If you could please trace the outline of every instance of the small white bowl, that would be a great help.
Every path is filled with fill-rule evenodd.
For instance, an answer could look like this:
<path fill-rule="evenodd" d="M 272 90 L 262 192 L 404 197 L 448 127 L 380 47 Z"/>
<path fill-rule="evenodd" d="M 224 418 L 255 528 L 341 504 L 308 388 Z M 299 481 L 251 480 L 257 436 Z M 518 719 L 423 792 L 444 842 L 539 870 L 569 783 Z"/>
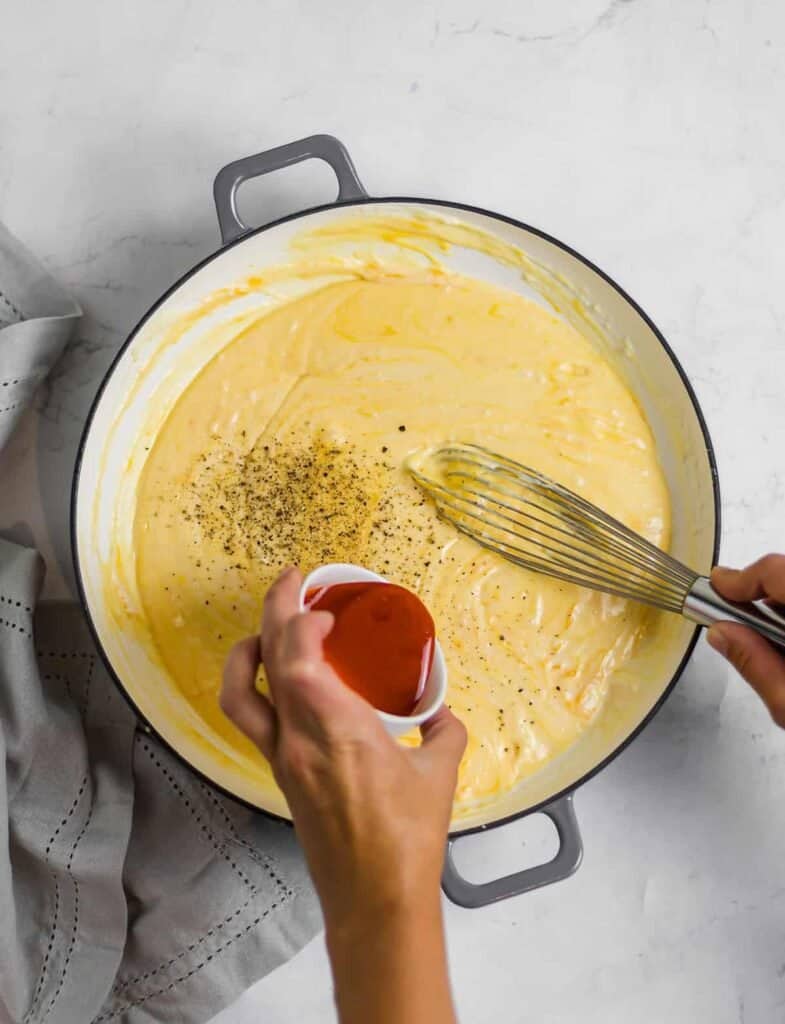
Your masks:
<path fill-rule="evenodd" d="M 442 650 L 439 641 L 435 639 L 433 663 L 422 694 L 410 715 L 404 716 L 395 715 L 376 709 L 388 733 L 394 736 L 399 736 L 421 725 L 434 715 L 444 703 L 447 686 L 447 670 Z M 370 581 L 386 583 L 390 582 L 383 577 L 362 567 L 347 563 L 335 563 L 318 567 L 305 578 L 300 593 L 300 610 L 305 611 L 305 598 L 308 591 L 321 587 L 344 583 Z"/>

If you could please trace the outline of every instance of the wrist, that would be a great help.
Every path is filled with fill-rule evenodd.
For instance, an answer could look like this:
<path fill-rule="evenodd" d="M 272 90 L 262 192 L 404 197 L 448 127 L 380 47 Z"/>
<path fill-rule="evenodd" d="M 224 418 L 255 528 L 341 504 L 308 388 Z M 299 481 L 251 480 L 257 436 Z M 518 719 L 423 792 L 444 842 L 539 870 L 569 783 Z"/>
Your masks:
<path fill-rule="evenodd" d="M 384 843 L 380 850 L 372 848 L 342 859 L 334 856 L 323 858 L 306 846 L 306 854 L 314 883 L 320 898 L 327 934 L 339 940 L 346 934 L 353 940 L 388 921 L 398 924 L 426 914 L 432 919 L 441 920 L 440 883 L 443 860 L 443 844 L 399 841 L 394 844 Z"/>
<path fill-rule="evenodd" d="M 349 905 L 323 907 L 328 949 L 338 952 L 345 946 L 355 952 L 367 942 L 378 944 L 381 935 L 389 941 L 396 940 L 418 928 L 426 928 L 430 936 L 435 931 L 440 933 L 442 928 L 441 896 L 439 885 L 404 887 L 394 892 L 377 891 L 367 896 L 356 896 Z"/>
<path fill-rule="evenodd" d="M 446 950 L 440 896 L 438 886 L 414 902 L 405 895 L 383 907 L 379 903 L 372 910 L 367 907 L 326 920 L 326 942 L 333 975 L 336 1004 L 342 1024 L 366 1024 L 370 1019 L 379 1024 L 399 1024 L 402 1020 L 416 1024 L 455 1024 L 447 969 Z"/>

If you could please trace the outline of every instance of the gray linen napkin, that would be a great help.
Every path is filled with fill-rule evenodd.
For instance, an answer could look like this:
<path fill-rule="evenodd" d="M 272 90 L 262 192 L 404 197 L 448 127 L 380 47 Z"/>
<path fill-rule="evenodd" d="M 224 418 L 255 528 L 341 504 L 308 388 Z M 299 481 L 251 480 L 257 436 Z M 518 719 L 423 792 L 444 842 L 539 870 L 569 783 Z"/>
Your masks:
<path fill-rule="evenodd" d="M 0 1020 L 37 1024 L 86 1024 L 90 1022 L 205 1022 L 244 989 L 294 954 L 321 926 L 320 912 L 293 831 L 222 797 L 198 779 L 141 730 L 102 666 L 78 604 L 36 601 L 45 569 L 37 552 L 0 540 Z M 60 353 L 80 312 L 0 224 L 0 447 L 7 439 L 25 405 Z"/>

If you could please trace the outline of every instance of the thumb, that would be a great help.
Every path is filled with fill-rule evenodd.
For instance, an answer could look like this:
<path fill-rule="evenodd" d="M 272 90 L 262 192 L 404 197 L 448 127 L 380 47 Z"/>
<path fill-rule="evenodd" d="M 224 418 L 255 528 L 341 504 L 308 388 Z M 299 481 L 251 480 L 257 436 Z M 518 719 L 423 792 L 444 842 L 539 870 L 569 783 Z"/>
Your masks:
<path fill-rule="evenodd" d="M 444 765 L 456 771 L 467 744 L 467 732 L 465 726 L 447 706 L 443 705 L 438 712 L 421 726 L 422 743 L 418 752 L 421 757 L 435 764 Z"/>
<path fill-rule="evenodd" d="M 261 660 L 259 637 L 253 636 L 240 641 L 231 649 L 225 664 L 219 702 L 223 712 L 261 751 L 268 761 L 272 761 L 274 753 L 278 729 L 276 712 L 266 697 L 256 690 L 256 676 Z"/>
<path fill-rule="evenodd" d="M 760 696 L 777 724 L 785 729 L 785 660 L 768 641 L 751 629 L 735 623 L 723 622 L 711 626 L 707 634 L 707 640 L 712 647 L 725 657 Z"/>

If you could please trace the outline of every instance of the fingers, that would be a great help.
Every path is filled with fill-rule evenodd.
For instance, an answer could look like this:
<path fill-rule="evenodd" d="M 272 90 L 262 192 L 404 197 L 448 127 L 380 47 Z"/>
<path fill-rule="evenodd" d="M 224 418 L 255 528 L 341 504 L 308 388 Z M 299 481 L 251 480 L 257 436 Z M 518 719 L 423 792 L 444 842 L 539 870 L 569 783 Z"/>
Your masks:
<path fill-rule="evenodd" d="M 751 601 L 766 597 L 780 603 L 785 603 L 785 554 L 768 554 L 742 570 L 737 570 L 724 567 L 716 567 L 711 573 L 711 582 L 721 594 L 729 600 L 738 601 Z"/>
<path fill-rule="evenodd" d="M 297 569 L 287 569 L 276 581 L 268 591 L 264 604 L 262 627 L 262 643 L 266 673 L 277 718 L 277 725 L 281 735 L 290 729 L 303 731 L 321 740 L 347 729 L 357 728 L 367 707 L 362 699 L 343 684 L 324 657 L 323 644 L 334 623 L 334 616 L 328 612 L 301 612 L 298 600 L 303 578 Z M 371 709 L 367 708 L 367 713 L 373 717 Z"/>
<path fill-rule="evenodd" d="M 443 705 L 436 714 L 421 726 L 422 745 L 417 753 L 434 763 L 440 763 L 456 771 L 466 747 L 467 739 L 466 728 L 447 706 Z"/>
<path fill-rule="evenodd" d="M 281 657 L 285 660 L 301 659 L 319 661 L 323 660 L 323 642 L 333 627 L 334 617 L 332 613 L 325 611 L 300 613 L 289 619 L 285 627 L 280 649 Z"/>
<path fill-rule="evenodd" d="M 269 761 L 273 759 L 277 736 L 277 720 L 275 712 L 268 700 L 256 690 L 255 681 L 261 658 L 258 637 L 249 637 L 236 644 L 230 652 L 225 665 L 220 696 L 220 706 L 226 716 L 246 735 L 251 739 Z"/>
<path fill-rule="evenodd" d="M 785 658 L 761 636 L 750 629 L 734 623 L 722 622 L 711 627 L 707 635 L 708 642 L 731 662 L 737 670 L 760 695 L 778 726 L 785 727 Z M 732 601 L 752 601 L 765 598 L 778 603 L 785 603 L 785 554 L 768 554 L 740 571 L 717 566 L 712 572 L 710 580 L 720 594 Z"/>
<path fill-rule="evenodd" d="M 279 645 L 279 641 L 289 620 L 299 614 L 299 592 L 302 585 L 302 577 L 299 571 L 293 567 L 284 571 L 272 585 L 265 596 L 262 620 L 262 645 L 268 665 L 274 664 Z"/>
<path fill-rule="evenodd" d="M 284 639 L 287 627 L 291 620 L 301 615 L 299 607 L 299 593 L 302 582 L 302 577 L 298 569 L 290 567 L 281 574 L 268 590 L 264 600 L 261 631 L 262 647 L 265 653 L 265 667 L 273 701 L 278 702 L 278 681 L 281 671 Z"/>
<path fill-rule="evenodd" d="M 266 659 L 268 677 L 275 680 L 274 697 L 283 716 L 308 707 L 311 711 L 329 704 L 330 695 L 337 690 L 339 697 L 348 691 L 324 658 L 323 647 L 324 639 L 333 627 L 334 617 L 330 612 L 307 612 L 298 614 L 289 620 L 283 630 L 277 648 L 277 659 L 272 667 Z"/>
<path fill-rule="evenodd" d="M 761 636 L 752 630 L 734 623 L 722 622 L 711 627 L 707 634 L 707 639 L 711 646 L 728 659 L 736 669 L 758 693 L 768 708 L 775 722 L 785 729 L 785 659 Z"/>

